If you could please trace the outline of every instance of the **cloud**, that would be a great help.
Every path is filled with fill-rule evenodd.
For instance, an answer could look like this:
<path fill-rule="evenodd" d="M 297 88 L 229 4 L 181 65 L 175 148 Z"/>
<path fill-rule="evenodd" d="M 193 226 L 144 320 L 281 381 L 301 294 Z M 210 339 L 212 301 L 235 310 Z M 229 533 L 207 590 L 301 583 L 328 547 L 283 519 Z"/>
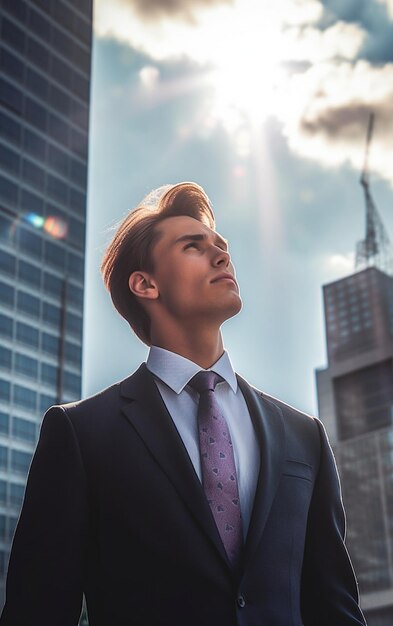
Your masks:
<path fill-rule="evenodd" d="M 290 61 L 304 61 L 310 63 L 317 63 L 335 58 L 354 59 L 359 52 L 366 36 L 365 32 L 357 25 L 340 21 L 323 30 L 321 30 L 313 26 L 289 28 L 285 30 L 286 50 L 286 58 Z"/>
<path fill-rule="evenodd" d="M 202 8 L 210 8 L 225 4 L 232 4 L 232 0 L 119 0 L 123 5 L 127 6 L 145 21 L 155 21 L 164 18 L 173 18 L 194 23 L 197 12 Z"/>
<path fill-rule="evenodd" d="M 389 166 L 393 137 L 393 0 L 276 0 L 268 6 L 258 0 L 156 0 L 95 0 L 95 32 L 100 37 L 110 37 L 124 42 L 147 57 L 145 67 L 139 74 L 140 83 L 146 90 L 138 95 L 144 99 L 148 90 L 152 105 L 179 93 L 175 78 L 169 85 L 160 63 L 169 59 L 204 67 L 216 64 L 218 71 L 210 89 L 220 95 L 218 87 L 222 82 L 221 95 L 226 102 L 215 101 L 210 104 L 210 111 L 230 133 L 236 133 L 244 122 L 242 106 L 253 103 L 256 115 L 273 115 L 279 120 L 291 149 L 297 154 L 334 168 L 347 162 L 359 169 L 362 164 L 367 123 L 370 110 L 377 116 L 369 167 L 393 183 L 393 171 Z M 202 73 L 198 82 L 191 74 L 186 88 L 207 89 Z M 239 102 L 239 92 L 244 98 Z"/>
<path fill-rule="evenodd" d="M 323 4 L 325 9 L 323 23 L 330 24 L 338 20 L 359 25 L 367 34 L 362 50 L 360 52 L 359 57 L 370 61 L 374 63 L 385 63 L 393 60 L 393 0 L 323 0 Z"/>
<path fill-rule="evenodd" d="M 366 61 L 359 61 L 355 63 L 343 62 L 331 62 L 313 66 L 303 73 L 292 78 L 286 98 L 291 102 L 291 108 L 280 112 L 282 122 L 290 147 L 298 154 L 320 162 L 328 166 L 337 166 L 348 162 L 359 170 L 363 163 L 366 134 L 369 115 L 372 110 L 375 114 L 375 122 L 373 142 L 370 155 L 370 168 L 393 183 L 393 172 L 391 166 L 391 154 L 393 143 L 393 63 L 380 67 L 374 67 Z"/>
<path fill-rule="evenodd" d="M 377 0 L 380 4 L 385 5 L 388 13 L 391 19 L 392 18 L 393 20 L 393 0 Z"/>

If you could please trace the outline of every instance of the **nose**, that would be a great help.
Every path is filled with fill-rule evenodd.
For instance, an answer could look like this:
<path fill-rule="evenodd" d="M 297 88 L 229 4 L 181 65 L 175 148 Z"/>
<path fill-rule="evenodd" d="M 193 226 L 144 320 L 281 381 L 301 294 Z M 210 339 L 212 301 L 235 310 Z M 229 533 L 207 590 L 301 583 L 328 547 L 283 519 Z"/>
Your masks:
<path fill-rule="evenodd" d="M 228 267 L 231 261 L 231 258 L 229 252 L 217 247 L 213 258 L 213 262 L 214 266 L 218 267 L 221 266 Z"/>

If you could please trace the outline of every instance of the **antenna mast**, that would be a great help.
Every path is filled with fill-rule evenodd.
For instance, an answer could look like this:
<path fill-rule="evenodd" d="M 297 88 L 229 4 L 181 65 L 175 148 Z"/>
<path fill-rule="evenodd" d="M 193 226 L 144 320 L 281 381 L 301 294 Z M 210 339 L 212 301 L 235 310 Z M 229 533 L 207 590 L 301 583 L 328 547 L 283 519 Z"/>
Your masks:
<path fill-rule="evenodd" d="M 359 270 L 367 267 L 374 266 L 388 274 L 393 275 L 393 257 L 391 245 L 388 235 L 371 195 L 369 178 L 368 161 L 370 146 L 373 132 L 374 120 L 374 114 L 371 112 L 368 126 L 364 165 L 360 179 L 360 183 L 364 190 L 366 210 L 366 234 L 365 238 L 357 243 L 356 250 L 355 269 Z"/>

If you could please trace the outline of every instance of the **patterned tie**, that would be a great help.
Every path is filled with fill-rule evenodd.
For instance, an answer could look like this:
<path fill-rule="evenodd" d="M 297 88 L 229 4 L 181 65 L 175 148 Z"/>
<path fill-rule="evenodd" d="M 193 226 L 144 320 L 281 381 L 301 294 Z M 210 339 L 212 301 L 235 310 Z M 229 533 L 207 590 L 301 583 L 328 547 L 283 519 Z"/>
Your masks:
<path fill-rule="evenodd" d="M 238 564 L 243 544 L 242 523 L 235 464 L 231 439 L 225 419 L 218 405 L 214 391 L 216 384 L 223 379 L 213 371 L 201 371 L 190 380 L 189 385 L 200 394 L 198 409 L 198 424 L 203 487 L 230 562 L 234 567 Z"/>

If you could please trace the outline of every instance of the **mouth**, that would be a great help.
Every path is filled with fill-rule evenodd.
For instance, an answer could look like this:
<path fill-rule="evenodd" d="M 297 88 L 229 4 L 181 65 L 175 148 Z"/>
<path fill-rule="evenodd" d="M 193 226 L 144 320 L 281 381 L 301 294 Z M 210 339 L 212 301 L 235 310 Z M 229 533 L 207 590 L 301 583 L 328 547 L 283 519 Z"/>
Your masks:
<path fill-rule="evenodd" d="M 210 281 L 212 283 L 213 283 L 221 281 L 229 281 L 235 284 L 237 288 L 237 285 L 238 287 L 236 280 L 233 275 L 227 272 L 225 273 L 220 274 Z"/>

